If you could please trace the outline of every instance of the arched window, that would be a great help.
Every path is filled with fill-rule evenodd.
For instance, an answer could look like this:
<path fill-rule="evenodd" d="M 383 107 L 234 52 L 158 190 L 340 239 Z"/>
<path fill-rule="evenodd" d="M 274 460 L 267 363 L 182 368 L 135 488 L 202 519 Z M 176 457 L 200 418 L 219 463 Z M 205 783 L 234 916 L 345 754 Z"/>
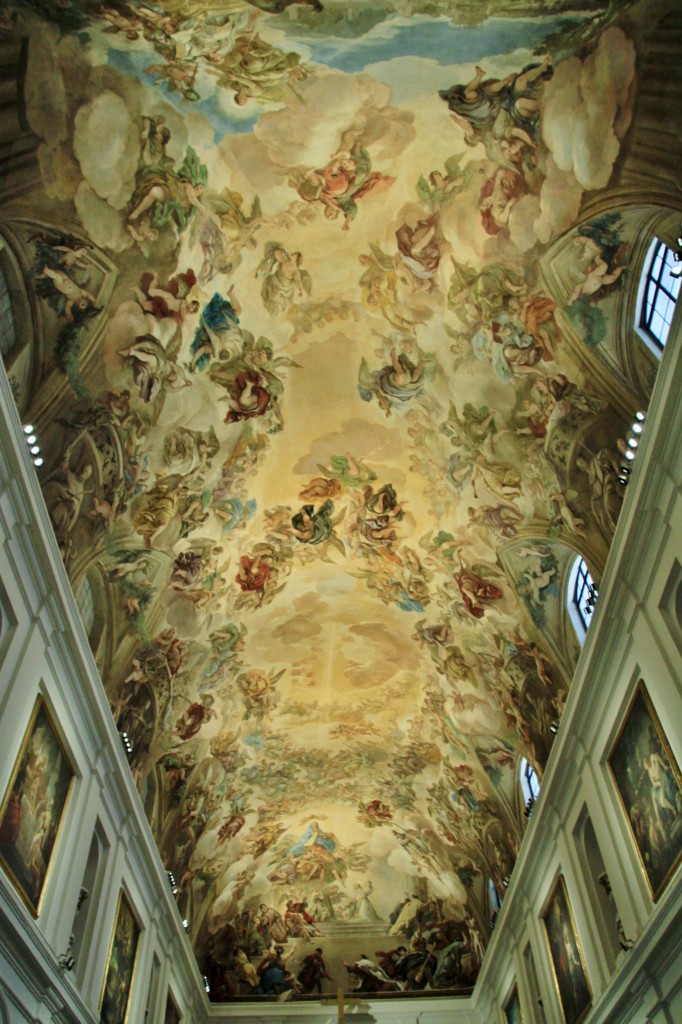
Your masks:
<path fill-rule="evenodd" d="M 584 642 L 594 611 L 597 594 L 597 589 L 584 559 L 578 557 L 575 561 L 569 577 L 567 599 L 569 615 L 577 637 L 581 644 Z"/>
<path fill-rule="evenodd" d="M 487 902 L 490 909 L 491 907 L 491 929 L 494 926 L 501 908 L 502 908 L 502 897 L 498 891 L 493 879 L 487 879 Z"/>
<path fill-rule="evenodd" d="M 539 781 L 535 771 L 530 763 L 523 757 L 520 764 L 520 782 L 525 803 L 536 801 L 540 791 Z"/>
<path fill-rule="evenodd" d="M 655 238 L 645 260 L 638 298 L 639 321 L 638 326 L 645 335 L 652 340 L 660 353 L 666 343 L 680 289 L 680 278 L 672 277 L 671 272 L 675 264 L 674 252 L 663 242 Z"/>

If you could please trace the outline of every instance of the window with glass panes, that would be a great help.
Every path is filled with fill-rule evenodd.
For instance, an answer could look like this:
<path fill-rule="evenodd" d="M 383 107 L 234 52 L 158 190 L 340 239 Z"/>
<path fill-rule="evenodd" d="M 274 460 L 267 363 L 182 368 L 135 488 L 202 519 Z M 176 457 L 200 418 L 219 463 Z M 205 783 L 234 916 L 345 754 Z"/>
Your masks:
<path fill-rule="evenodd" d="M 642 305 L 640 326 L 648 332 L 662 348 L 666 343 L 676 303 L 680 289 L 680 279 L 671 277 L 671 271 L 675 264 L 673 251 L 664 242 L 659 242 L 654 251 L 647 273 Z"/>

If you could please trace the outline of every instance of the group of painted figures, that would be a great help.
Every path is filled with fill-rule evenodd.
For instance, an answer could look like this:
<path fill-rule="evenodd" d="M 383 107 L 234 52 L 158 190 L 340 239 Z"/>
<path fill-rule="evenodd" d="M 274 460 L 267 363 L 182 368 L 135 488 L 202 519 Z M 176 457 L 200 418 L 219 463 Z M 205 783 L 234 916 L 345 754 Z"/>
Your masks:
<path fill-rule="evenodd" d="M 462 885 L 487 874 L 501 892 L 518 853 L 519 829 L 497 789 L 509 784 L 519 751 L 541 772 L 567 694 L 564 670 L 553 667 L 522 611 L 522 601 L 539 627 L 559 573 L 550 541 L 590 537 L 597 546 L 610 540 L 621 499 L 609 453 L 584 448 L 578 469 L 593 498 L 587 508 L 548 453 L 551 440 L 574 416 L 586 423 L 604 404 L 559 360 L 574 309 L 598 330 L 595 307 L 625 279 L 628 251 L 617 217 L 597 217 L 574 234 L 574 291 L 552 298 L 533 260 L 512 255 L 518 206 L 542 185 L 542 98 L 554 71 L 543 55 L 515 73 L 496 79 L 477 67 L 473 79 L 440 91 L 465 149 L 409 184 L 414 200 L 385 236 L 357 255 L 356 297 L 317 293 L 316 253 L 287 246 L 287 229 L 332 221 L 346 243 L 364 209 L 396 188 L 395 176 L 373 169 L 370 143 L 353 130 L 320 165 L 289 172 L 280 183 L 291 195 L 285 208 L 264 214 L 259 197 L 212 189 L 207 167 L 191 144 L 174 160 L 171 132 L 162 113 L 146 113 L 139 122 L 139 157 L 131 193 L 117 212 L 127 244 L 125 288 L 105 312 L 107 267 L 92 241 L 56 230 L 31 237 L 34 285 L 58 320 L 57 360 L 77 398 L 59 419 L 67 440 L 45 479 L 44 493 L 65 563 L 82 576 L 81 539 L 94 539 L 123 631 L 137 631 L 136 648 L 108 685 L 114 716 L 134 743 L 131 767 L 141 791 L 160 790 L 149 815 L 168 868 L 175 871 L 213 997 L 320 993 L 329 973 L 325 928 L 331 922 L 370 921 L 406 943 L 348 960 L 342 982 L 364 992 L 470 987 L 474 983 L 485 941 L 481 910 L 458 917 L 441 902 L 412 895 L 383 923 L 373 907 L 361 842 L 344 847 L 315 821 L 297 841 L 290 821 L 310 795 L 351 805 L 362 828 L 384 830 L 396 850 L 433 879 L 454 871 Z M 307 567 L 321 561 L 341 567 L 387 606 L 410 615 L 408 630 L 432 664 L 423 704 L 385 745 L 370 725 L 389 697 L 325 713 L 283 694 L 284 667 L 255 665 L 246 655 L 249 614 L 272 602 Z M 291 482 L 289 503 L 259 509 L 251 487 L 255 473 L 287 430 L 287 379 L 302 368 L 300 338 L 330 323 L 350 319 L 363 343 L 354 398 L 360 416 L 372 402 L 397 432 L 415 473 L 426 482 L 433 519 L 453 525 L 417 536 L 405 474 L 395 483 L 384 459 L 336 446 L 306 479 Z M 198 109 L 202 76 L 210 75 L 242 106 L 274 107 L 315 70 L 258 35 L 259 18 L 286 9 L 286 0 L 255 0 L 206 15 L 197 3 L 114 3 L 82 12 L 81 23 L 154 49 L 145 75 Z M 116 333 L 99 391 L 83 378 L 79 346 L 104 314 L 128 325 L 123 342 Z M 449 213 L 462 196 L 474 196 L 476 224 L 492 257 L 478 267 L 459 259 Z M 301 717 L 330 728 L 331 748 L 302 759 L 288 734 Z M 500 405 L 452 395 L 449 381 L 487 368 Z M 508 578 L 495 552 L 533 528 L 547 543 L 528 541 L 517 579 Z M 183 419 L 184 402 L 198 394 L 216 410 L 215 425 L 199 429 Z M 436 321 L 447 340 L 436 349 L 427 340 Z M 261 309 L 240 304 L 247 282 Z M 253 888 L 252 860 L 260 862 L 262 889 Z M 266 317 L 269 337 L 248 329 Z"/>
<path fill-rule="evenodd" d="M 225 954 L 209 956 L 203 964 L 212 991 L 212 1000 L 218 1002 L 236 996 L 274 996 L 281 998 L 324 992 L 324 980 L 335 982 L 329 973 L 322 944 L 308 951 L 314 940 L 324 941 L 325 925 L 317 923 L 305 900 L 287 900 L 284 915 L 262 903 L 257 911 L 242 911 L 232 929 L 232 943 Z M 410 990 L 467 988 L 473 984 L 484 953 L 480 930 L 471 916 L 459 923 L 443 916 L 443 900 L 422 900 L 416 893 L 404 897 L 396 906 L 387 922 L 382 922 L 375 911 L 375 936 L 404 936 L 406 943 L 375 951 L 371 958 L 363 952 L 352 961 L 342 961 L 348 984 L 354 991 L 363 993 L 392 992 Z"/>

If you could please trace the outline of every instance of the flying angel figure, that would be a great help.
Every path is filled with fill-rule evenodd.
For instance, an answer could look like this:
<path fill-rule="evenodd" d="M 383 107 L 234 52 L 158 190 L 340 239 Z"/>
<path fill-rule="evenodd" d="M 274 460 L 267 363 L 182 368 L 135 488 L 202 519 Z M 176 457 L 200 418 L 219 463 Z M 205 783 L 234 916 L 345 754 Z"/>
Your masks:
<path fill-rule="evenodd" d="M 444 163 L 445 175 L 436 169 L 432 170 L 427 179 L 421 175 L 416 185 L 416 191 L 419 198 L 434 212 L 438 211 L 448 205 L 456 195 L 464 190 L 471 180 L 473 173 L 473 169 L 470 165 L 463 168 L 459 165 L 464 154 L 450 156 Z"/>
<path fill-rule="evenodd" d="M 266 310 L 276 316 L 286 311 L 298 298 L 302 298 L 304 294 L 310 294 L 312 284 L 310 274 L 301 267 L 302 256 L 300 252 L 289 253 L 280 243 L 271 241 L 265 244 L 265 255 L 258 268 L 256 276 L 263 279 L 261 295 Z"/>

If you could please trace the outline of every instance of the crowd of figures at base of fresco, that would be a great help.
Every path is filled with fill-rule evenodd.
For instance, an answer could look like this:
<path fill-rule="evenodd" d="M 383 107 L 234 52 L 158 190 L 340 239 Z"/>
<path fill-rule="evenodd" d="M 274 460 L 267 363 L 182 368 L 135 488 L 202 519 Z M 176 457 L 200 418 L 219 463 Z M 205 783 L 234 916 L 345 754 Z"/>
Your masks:
<path fill-rule="evenodd" d="M 358 886 L 355 900 L 331 903 L 329 895 L 317 894 L 312 914 L 305 899 L 289 899 L 283 913 L 263 903 L 255 910 L 244 910 L 217 940 L 218 955 L 209 955 L 202 965 L 210 987 L 210 999 L 216 1003 L 247 995 L 290 998 L 330 989 L 334 979 L 329 974 L 323 944 L 308 950 L 315 942 L 325 943 L 325 921 L 348 921 L 351 935 L 353 922 L 374 925 L 366 937 L 372 943 L 377 936 L 395 937 L 393 948 L 376 950 L 369 956 L 363 952 L 353 959 L 340 961 L 346 976 L 345 987 L 361 993 L 393 993 L 429 990 L 470 990 L 476 979 L 484 951 L 481 933 L 470 913 L 459 923 L 444 917 L 442 900 L 421 901 L 416 894 L 402 898 L 386 921 L 382 921 L 371 903 L 371 886 Z"/>

